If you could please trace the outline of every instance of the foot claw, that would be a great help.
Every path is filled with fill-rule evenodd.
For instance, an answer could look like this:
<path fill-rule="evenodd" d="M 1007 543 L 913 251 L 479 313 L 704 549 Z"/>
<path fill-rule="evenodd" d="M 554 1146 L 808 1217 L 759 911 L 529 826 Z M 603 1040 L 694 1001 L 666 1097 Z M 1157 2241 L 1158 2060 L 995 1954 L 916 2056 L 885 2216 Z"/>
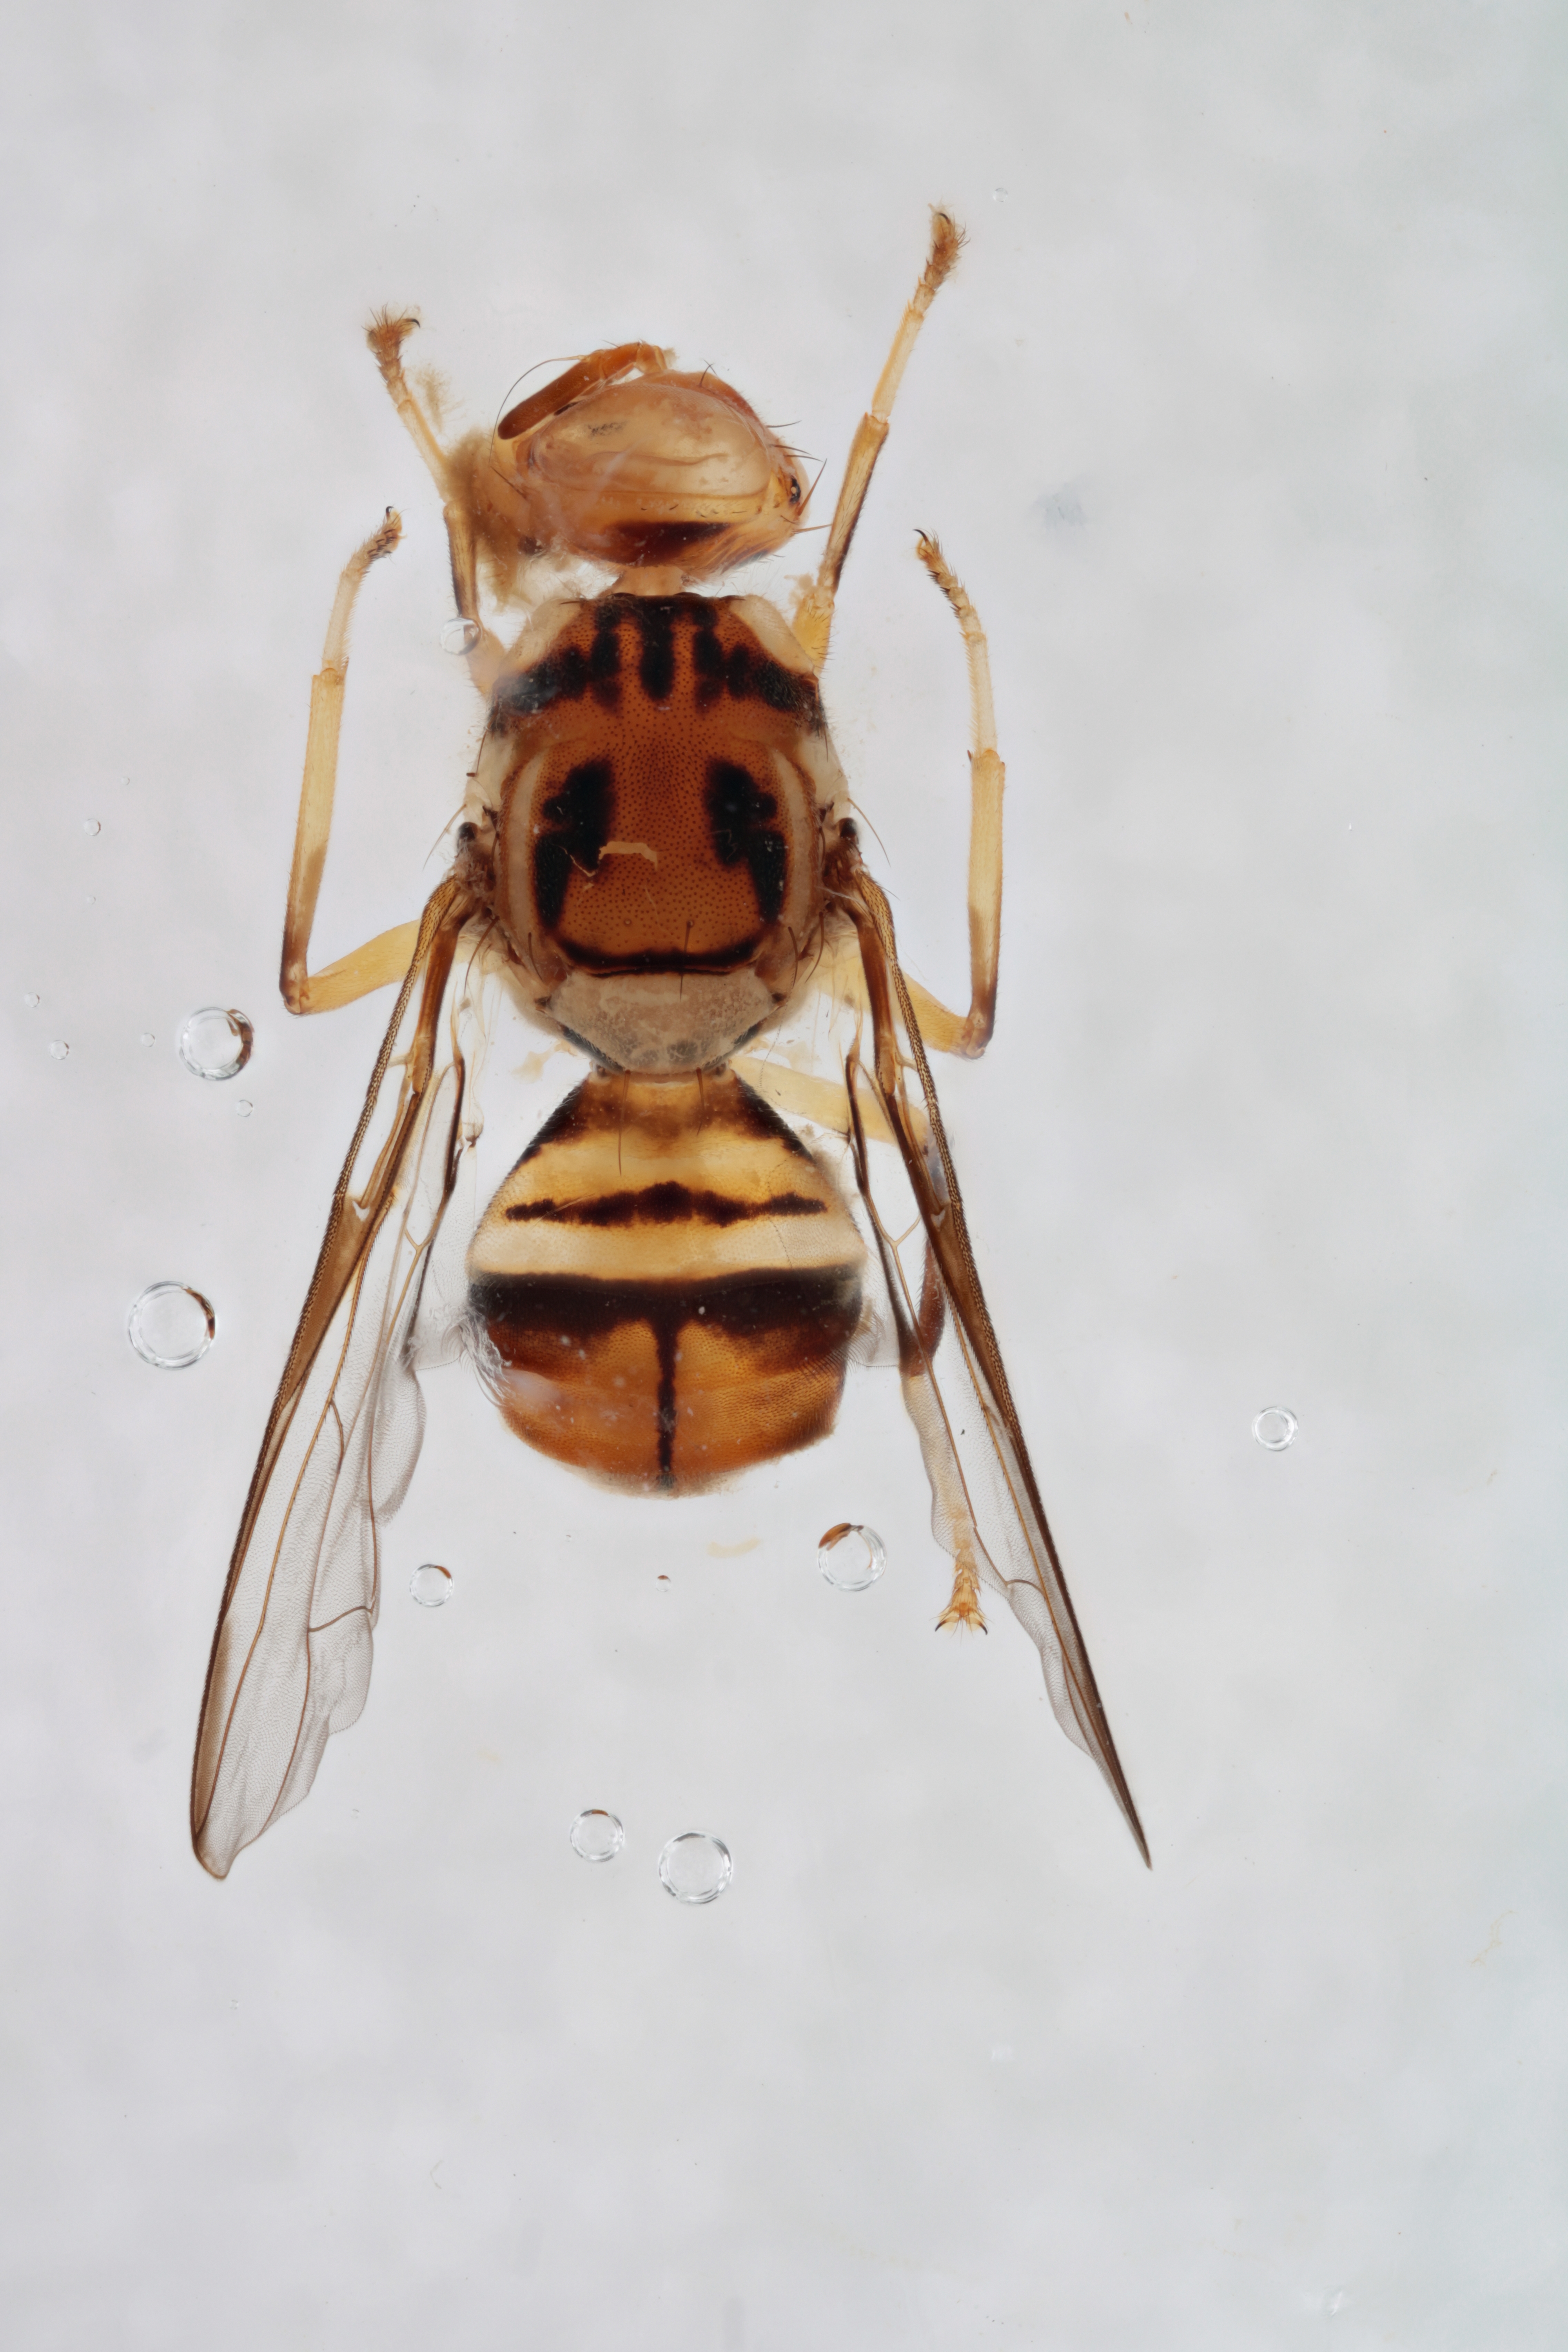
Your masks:
<path fill-rule="evenodd" d="M 971 1561 L 961 1558 L 956 1566 L 952 1590 L 948 1605 L 938 1621 L 937 1631 L 954 1625 L 983 1632 L 988 1631 L 979 1598 L 978 1576 Z"/>

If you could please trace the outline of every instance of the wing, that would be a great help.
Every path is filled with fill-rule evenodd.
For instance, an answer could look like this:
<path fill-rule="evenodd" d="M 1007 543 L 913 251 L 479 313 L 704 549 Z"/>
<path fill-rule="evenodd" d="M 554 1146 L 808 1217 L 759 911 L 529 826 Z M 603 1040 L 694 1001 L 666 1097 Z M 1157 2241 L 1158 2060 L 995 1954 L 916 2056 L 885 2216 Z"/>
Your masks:
<path fill-rule="evenodd" d="M 250 1486 L 214 1638 L 192 1777 L 191 1831 L 197 1857 L 214 1876 L 226 1876 L 237 1853 L 308 1793 L 328 1737 L 356 1721 L 366 1697 L 378 1596 L 378 1524 L 402 1503 L 421 1444 L 425 1410 L 409 1350 L 431 1249 L 457 1178 L 467 1069 L 457 1034 L 458 998 L 452 977 L 471 903 L 463 887 L 450 878 L 432 897 L 374 1073 L 358 1129 L 334 1194 L 325 1236 Z M 398 1072 L 395 1099 L 384 1081 Z"/>
<path fill-rule="evenodd" d="M 953 1600 L 945 1621 L 979 1617 L 977 1585 L 984 1583 L 1005 1597 L 1039 1651 L 1052 1707 L 1064 1732 L 1097 1761 L 1148 1864 L 1148 1846 L 1113 1741 L 1037 1488 L 980 1281 L 919 1025 L 900 968 L 888 902 L 852 849 L 835 880 L 836 893 L 856 923 L 871 1013 L 876 1072 L 868 1076 L 852 1056 L 847 1069 L 857 1174 L 881 1258 L 896 1324 L 904 1396 L 917 1428 L 933 1495 L 932 1532 L 956 1562 Z M 916 1299 L 890 1230 L 873 1200 L 863 1102 L 868 1092 L 892 1132 L 925 1234 L 925 1262 Z M 917 1074 L 922 1100 L 911 1104 L 903 1085 L 906 1066 Z"/>

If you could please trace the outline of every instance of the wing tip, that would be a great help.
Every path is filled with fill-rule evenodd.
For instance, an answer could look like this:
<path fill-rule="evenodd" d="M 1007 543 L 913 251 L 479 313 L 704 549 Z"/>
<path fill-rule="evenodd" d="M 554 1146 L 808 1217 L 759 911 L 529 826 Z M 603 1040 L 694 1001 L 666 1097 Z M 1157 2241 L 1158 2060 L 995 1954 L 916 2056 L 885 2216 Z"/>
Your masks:
<path fill-rule="evenodd" d="M 1152 1871 L 1152 1861 L 1149 1845 L 1137 1809 L 1120 1767 L 1120 1761 L 1112 1748 L 1110 1759 L 1115 1770 L 1107 1769 L 1105 1775 L 1119 1809 L 1122 1813 L 1145 1867 Z"/>
<path fill-rule="evenodd" d="M 1152 1864 L 1150 1847 L 1118 1756 L 1107 1732 L 1105 1751 L 1100 1759 L 1104 1777 L 1129 1828 L 1145 1867 L 1152 1871 Z"/>
<path fill-rule="evenodd" d="M 205 1850 L 202 1843 L 193 1835 L 192 1847 L 195 1859 L 206 1874 L 215 1880 L 221 1883 L 227 1878 L 234 1856 L 223 1860 Z"/>

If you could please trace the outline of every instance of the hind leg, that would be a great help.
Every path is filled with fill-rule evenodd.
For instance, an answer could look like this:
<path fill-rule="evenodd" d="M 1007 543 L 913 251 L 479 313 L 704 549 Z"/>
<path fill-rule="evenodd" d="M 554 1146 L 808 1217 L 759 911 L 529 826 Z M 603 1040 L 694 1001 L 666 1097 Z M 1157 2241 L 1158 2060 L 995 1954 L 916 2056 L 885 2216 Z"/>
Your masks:
<path fill-rule="evenodd" d="M 921 533 L 918 542 L 919 556 L 952 610 L 964 639 L 968 663 L 971 705 L 971 816 L 968 881 L 972 997 L 967 1015 L 954 1013 L 910 980 L 908 983 L 925 1044 L 934 1049 L 978 1058 L 993 1034 L 997 990 L 1003 879 L 1002 809 L 1005 771 L 996 747 L 987 646 L 984 628 L 964 589 L 950 569 L 936 541 Z"/>

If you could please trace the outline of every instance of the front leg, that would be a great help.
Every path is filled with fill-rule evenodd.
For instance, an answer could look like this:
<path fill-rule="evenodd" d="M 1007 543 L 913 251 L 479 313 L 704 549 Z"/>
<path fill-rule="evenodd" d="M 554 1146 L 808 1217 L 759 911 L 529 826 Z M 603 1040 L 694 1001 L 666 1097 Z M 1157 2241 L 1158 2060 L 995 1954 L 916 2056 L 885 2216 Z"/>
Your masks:
<path fill-rule="evenodd" d="M 479 612 L 477 572 L 478 547 L 470 493 L 452 458 L 442 446 L 407 383 L 401 361 L 402 344 L 420 323 L 416 314 L 395 315 L 385 310 L 376 313 L 366 331 L 367 341 L 395 407 L 442 496 L 457 614 L 471 640 L 464 648 L 471 679 L 487 702 L 503 661 L 505 648 L 483 621 Z"/>

